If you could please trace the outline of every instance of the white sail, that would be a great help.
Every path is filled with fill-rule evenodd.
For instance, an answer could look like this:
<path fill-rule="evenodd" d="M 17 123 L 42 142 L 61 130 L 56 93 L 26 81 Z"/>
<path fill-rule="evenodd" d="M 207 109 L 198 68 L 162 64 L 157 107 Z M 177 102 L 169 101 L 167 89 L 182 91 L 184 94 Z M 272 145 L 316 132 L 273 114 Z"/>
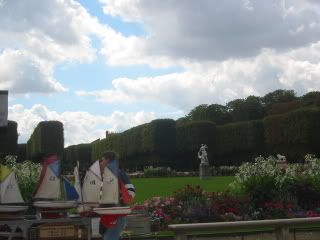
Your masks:
<path fill-rule="evenodd" d="M 78 200 L 81 201 L 82 199 L 82 193 L 81 184 L 79 172 L 79 164 L 77 164 L 77 165 L 74 169 L 74 175 L 75 181 L 74 186 L 78 194 L 79 198 Z"/>
<path fill-rule="evenodd" d="M 34 194 L 34 198 L 37 199 L 59 199 L 60 195 L 61 197 L 61 192 L 60 179 L 52 170 L 49 166 L 48 168 L 47 166 L 45 174 L 42 180 L 39 184 L 40 184 L 37 189 L 36 193 Z"/>
<path fill-rule="evenodd" d="M 119 184 L 118 179 L 107 166 L 104 170 L 103 176 L 103 180 L 100 199 L 100 204 L 119 204 Z"/>
<path fill-rule="evenodd" d="M 16 176 L 14 172 L 11 172 L 11 174 L 5 178 L 3 182 L 0 183 L 1 195 L 0 203 L 4 204 L 5 203 L 10 203 L 8 204 L 15 203 L 24 203 L 24 201 L 21 195 L 18 184 L 16 178 Z"/>
<path fill-rule="evenodd" d="M 102 185 L 102 181 L 99 162 L 100 161 L 96 161 L 90 168 L 87 172 L 84 179 L 82 191 L 83 202 L 86 203 L 98 203 L 100 198 L 100 190 Z"/>

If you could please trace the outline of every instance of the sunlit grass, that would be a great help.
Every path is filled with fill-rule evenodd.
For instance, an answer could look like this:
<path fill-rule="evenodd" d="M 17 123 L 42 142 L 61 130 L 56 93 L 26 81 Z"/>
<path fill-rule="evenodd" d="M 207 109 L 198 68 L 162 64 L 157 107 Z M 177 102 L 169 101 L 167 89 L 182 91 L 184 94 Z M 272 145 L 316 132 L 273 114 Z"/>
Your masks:
<path fill-rule="evenodd" d="M 224 176 L 222 177 L 212 177 L 206 180 L 200 180 L 199 177 L 183 177 L 161 178 L 140 178 L 132 179 L 132 181 L 135 186 L 137 194 L 136 197 L 136 202 L 142 202 L 147 199 L 149 199 L 155 196 L 170 196 L 174 191 L 183 187 L 188 184 L 195 186 L 200 185 L 205 191 L 214 191 L 212 192 L 222 191 L 227 189 L 229 184 L 234 180 L 234 177 Z"/>

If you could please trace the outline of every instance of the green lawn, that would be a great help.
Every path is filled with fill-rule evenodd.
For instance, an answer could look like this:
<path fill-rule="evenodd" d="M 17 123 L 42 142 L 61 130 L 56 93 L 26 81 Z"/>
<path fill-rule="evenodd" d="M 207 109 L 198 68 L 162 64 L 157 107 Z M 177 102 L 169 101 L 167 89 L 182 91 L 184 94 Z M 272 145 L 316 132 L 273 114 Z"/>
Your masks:
<path fill-rule="evenodd" d="M 206 180 L 200 180 L 199 177 L 175 177 L 173 178 L 133 178 L 132 181 L 135 186 L 137 194 L 136 198 L 136 202 L 142 202 L 147 199 L 149 199 L 155 196 L 170 196 L 174 191 L 183 187 L 188 184 L 195 186 L 200 185 L 205 191 L 221 191 L 226 190 L 228 186 L 234 179 L 234 177 L 212 177 Z"/>

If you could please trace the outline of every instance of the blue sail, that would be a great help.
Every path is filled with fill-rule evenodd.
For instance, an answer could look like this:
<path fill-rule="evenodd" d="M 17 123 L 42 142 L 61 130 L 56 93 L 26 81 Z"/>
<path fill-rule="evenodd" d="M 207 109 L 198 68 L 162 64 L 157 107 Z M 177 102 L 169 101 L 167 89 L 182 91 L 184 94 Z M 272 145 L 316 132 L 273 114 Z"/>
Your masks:
<path fill-rule="evenodd" d="M 114 160 L 110 161 L 107 166 L 111 172 L 112 172 L 115 177 L 118 177 L 119 175 L 119 171 L 118 160 L 117 162 L 114 158 Z"/>
<path fill-rule="evenodd" d="M 66 194 L 67 200 L 78 200 L 79 198 L 79 196 L 74 186 L 65 178 L 63 178 L 63 181 Z"/>

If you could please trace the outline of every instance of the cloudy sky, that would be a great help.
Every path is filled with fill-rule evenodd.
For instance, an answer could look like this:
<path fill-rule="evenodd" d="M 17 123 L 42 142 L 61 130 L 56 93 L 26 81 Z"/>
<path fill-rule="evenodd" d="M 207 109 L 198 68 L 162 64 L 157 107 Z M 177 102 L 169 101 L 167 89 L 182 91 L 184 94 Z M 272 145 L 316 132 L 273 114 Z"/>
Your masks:
<path fill-rule="evenodd" d="M 200 0 L 68 0 L 0 0 L 0 89 L 9 89 L 9 119 L 17 121 L 19 125 L 19 142 L 26 142 L 37 123 L 43 120 L 58 120 L 64 122 L 66 145 L 88 142 L 104 136 L 105 130 L 121 131 L 156 118 L 177 118 L 183 116 L 196 105 L 203 103 L 225 103 L 236 98 L 241 98 L 251 95 L 262 95 L 276 89 L 294 89 L 299 95 L 311 90 L 320 90 L 320 0 L 226 0 L 222 1 Z"/>

